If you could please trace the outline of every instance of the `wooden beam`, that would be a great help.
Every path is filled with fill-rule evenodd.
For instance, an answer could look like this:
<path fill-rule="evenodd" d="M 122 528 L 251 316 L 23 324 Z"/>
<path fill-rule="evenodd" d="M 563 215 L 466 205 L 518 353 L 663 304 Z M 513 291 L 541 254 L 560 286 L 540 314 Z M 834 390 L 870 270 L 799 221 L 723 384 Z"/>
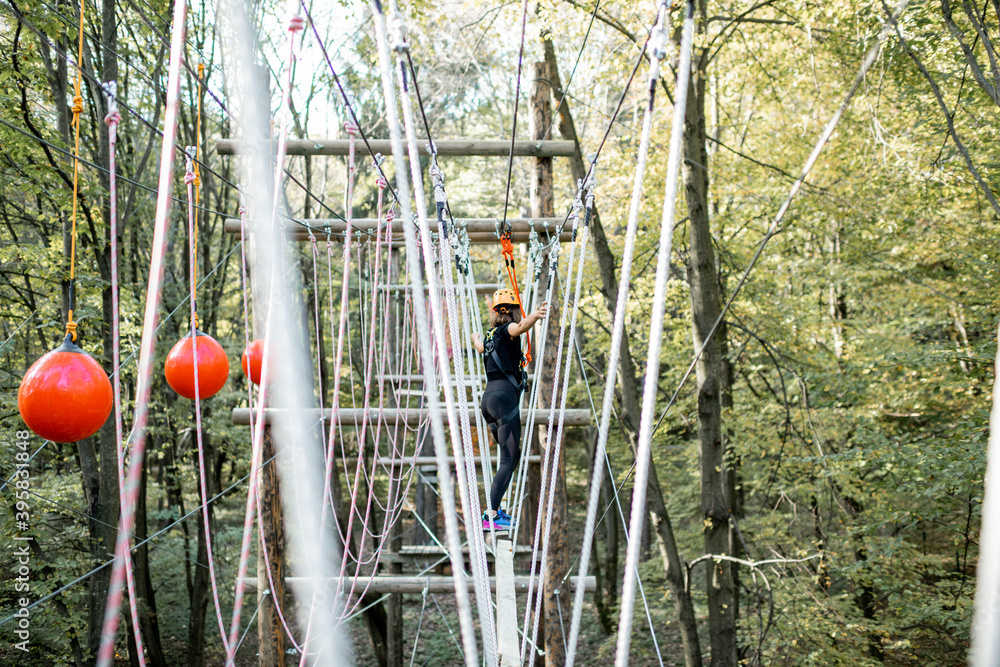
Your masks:
<path fill-rule="evenodd" d="M 330 234 L 333 241 L 340 241 L 346 231 L 346 222 L 335 219 L 313 219 L 301 221 L 287 221 L 284 235 L 287 240 L 298 241 L 309 241 L 310 226 L 314 237 L 325 241 Z M 528 243 L 532 229 L 536 230 L 540 241 L 545 242 L 554 237 L 557 226 L 564 221 L 560 218 L 528 219 L 510 219 L 512 227 L 512 241 L 516 243 Z M 470 244 L 484 244 L 499 243 L 496 233 L 496 218 L 470 218 L 465 220 Z M 378 221 L 372 219 L 352 220 L 352 228 L 357 231 L 369 233 L 375 230 Z M 241 224 L 239 219 L 230 218 L 225 221 L 224 228 L 227 233 L 240 234 Z M 394 246 L 404 246 L 402 223 L 393 223 L 393 233 L 399 236 L 392 241 Z M 565 228 L 560 237 L 560 242 L 569 242 L 573 240 L 572 230 Z"/>
<path fill-rule="evenodd" d="M 515 579 L 513 568 L 514 552 L 512 546 L 512 540 L 508 537 L 502 538 L 498 536 L 494 544 L 495 564 L 497 575 L 497 615 L 496 619 L 498 648 L 499 667 L 521 667 L 518 637 L 518 624 L 516 600 Z"/>
<path fill-rule="evenodd" d="M 408 426 L 418 426 L 427 420 L 428 409 L 411 409 L 407 410 L 385 409 L 381 411 L 373 408 L 367 411 L 369 419 L 379 416 L 389 425 L 404 420 Z M 592 414 L 588 409 L 566 409 L 564 426 L 585 426 L 591 424 Z M 342 408 L 338 412 L 338 419 L 341 424 L 361 424 L 366 411 L 362 409 Z M 331 418 L 333 412 L 329 409 L 320 410 L 314 408 L 294 411 L 296 414 L 312 420 L 319 420 L 321 416 L 327 420 Z M 250 425 L 251 410 L 247 408 L 233 408 L 232 421 L 237 425 Z M 546 423 L 553 411 L 548 409 L 537 409 L 535 415 L 535 425 Z M 265 423 L 270 423 L 275 414 L 287 414 L 293 411 L 286 409 L 265 408 Z M 522 424 L 526 422 L 528 410 L 522 410 L 521 415 Z"/>
<path fill-rule="evenodd" d="M 344 220 L 333 218 L 316 218 L 301 220 L 287 219 L 285 223 L 291 230 L 299 226 L 306 234 L 311 226 L 316 234 L 325 233 L 327 226 L 333 233 L 342 233 L 346 231 L 347 225 Z M 565 220 L 558 217 L 547 217 L 543 218 L 508 218 L 514 232 L 530 232 L 533 228 L 541 234 L 546 232 L 547 228 L 554 229 Z M 466 231 L 470 233 L 495 233 L 499 218 L 455 218 L 456 224 L 465 226 Z M 350 221 L 354 230 L 373 230 L 379 226 L 380 220 L 368 218 L 361 218 Z M 242 221 L 238 218 L 227 218 L 224 223 L 224 228 L 227 233 L 239 234 Z M 397 220 L 392 223 L 393 233 L 403 234 L 403 224 L 401 220 Z M 384 221 L 380 222 L 384 226 Z"/>
<path fill-rule="evenodd" d="M 399 576 L 377 575 L 375 576 L 345 577 L 345 586 L 354 585 L 355 590 L 366 590 L 375 595 L 388 593 L 421 594 L 426 588 L 428 593 L 439 594 L 454 593 L 454 584 L 453 577 L 449 575 L 433 575 L 425 576 L 403 575 Z M 293 586 L 314 587 L 314 579 L 306 577 L 284 577 L 285 586 Z M 515 575 L 512 580 L 515 591 L 527 592 L 530 579 L 528 575 Z M 587 575 L 584 579 L 584 589 L 588 592 L 596 591 L 596 577 Z M 246 578 L 245 583 L 248 590 L 257 590 L 259 578 Z M 564 590 L 575 590 L 579 576 L 571 576 Z M 490 577 L 491 591 L 497 591 L 497 577 Z M 471 577 L 465 577 L 466 584 L 471 590 L 473 583 Z M 340 577 L 327 580 L 331 586 L 339 582 Z"/>
<path fill-rule="evenodd" d="M 405 545 L 400 548 L 399 555 L 404 556 L 444 556 L 447 552 L 444 548 L 435 544 L 427 544 L 425 545 Z M 521 556 L 533 553 L 533 546 L 525 544 L 518 544 L 514 551 Z M 463 545 L 463 553 L 467 554 L 471 551 L 468 543 Z"/>
<path fill-rule="evenodd" d="M 492 157 L 506 157 L 510 155 L 511 145 L 507 140 L 456 139 L 435 141 L 438 156 L 467 157 L 477 156 Z M 347 156 L 350 145 L 349 139 L 288 139 L 287 144 L 287 155 L 312 155 Z M 522 140 L 514 142 L 513 155 L 523 157 L 572 157 L 575 147 L 572 141 L 557 140 L 533 141 Z M 216 142 L 217 153 L 221 155 L 233 155 L 247 152 L 242 141 L 237 139 L 221 139 Z M 388 139 L 369 139 L 368 144 L 373 152 L 390 156 L 392 148 Z M 356 141 L 355 150 L 359 155 L 367 153 L 368 149 L 362 141 Z M 420 153 L 428 156 L 426 144 L 418 142 Z M 272 149 L 278 144 L 274 141 Z"/>

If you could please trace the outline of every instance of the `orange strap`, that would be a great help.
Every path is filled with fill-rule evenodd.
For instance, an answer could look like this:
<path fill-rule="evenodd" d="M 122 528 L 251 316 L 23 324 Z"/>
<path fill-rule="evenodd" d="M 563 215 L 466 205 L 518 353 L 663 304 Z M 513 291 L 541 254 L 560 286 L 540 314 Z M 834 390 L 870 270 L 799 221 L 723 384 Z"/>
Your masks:
<path fill-rule="evenodd" d="M 501 252 L 512 288 L 515 293 L 523 319 L 527 317 L 522 303 L 517 280 L 514 262 L 513 247 L 509 230 L 501 235 Z M 525 361 L 521 364 L 523 366 L 532 361 L 530 335 L 529 331 L 525 331 L 526 342 Z"/>

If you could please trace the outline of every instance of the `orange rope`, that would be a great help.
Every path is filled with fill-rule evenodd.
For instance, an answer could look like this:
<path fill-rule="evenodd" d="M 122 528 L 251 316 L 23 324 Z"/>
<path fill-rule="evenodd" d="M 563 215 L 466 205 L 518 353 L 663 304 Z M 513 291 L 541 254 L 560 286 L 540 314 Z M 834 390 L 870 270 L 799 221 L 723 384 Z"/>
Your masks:
<path fill-rule="evenodd" d="M 70 267 L 69 284 L 70 297 L 66 328 L 66 333 L 72 336 L 73 342 L 77 340 L 77 324 L 74 319 L 75 291 L 76 230 L 77 224 L 79 187 L 80 118 L 83 109 L 82 84 L 85 8 L 85 2 L 80 1 L 79 34 L 76 75 L 74 83 L 74 94 L 72 107 L 73 119 L 71 123 L 75 132 L 73 161 L 73 190 Z"/>
<path fill-rule="evenodd" d="M 521 298 L 519 290 L 514 262 L 513 247 L 509 230 L 501 235 L 501 252 L 512 288 L 515 293 L 523 319 L 527 317 Z M 532 361 L 530 335 L 529 331 L 525 331 L 526 343 L 526 348 L 524 365 Z"/>
<path fill-rule="evenodd" d="M 198 269 L 197 265 L 198 257 L 198 220 L 200 205 L 200 187 L 201 183 L 200 174 L 201 148 L 202 102 L 203 95 L 202 86 L 205 68 L 204 63 L 199 63 L 197 68 L 198 76 L 198 92 L 197 96 L 198 110 L 196 121 L 196 133 L 195 156 L 193 167 L 194 178 L 192 182 L 195 202 L 192 247 L 192 260 L 193 264 L 191 278 L 194 290 L 197 290 L 197 283 Z M 194 317 L 194 328 L 198 328 L 198 317 L 196 311 Z"/>

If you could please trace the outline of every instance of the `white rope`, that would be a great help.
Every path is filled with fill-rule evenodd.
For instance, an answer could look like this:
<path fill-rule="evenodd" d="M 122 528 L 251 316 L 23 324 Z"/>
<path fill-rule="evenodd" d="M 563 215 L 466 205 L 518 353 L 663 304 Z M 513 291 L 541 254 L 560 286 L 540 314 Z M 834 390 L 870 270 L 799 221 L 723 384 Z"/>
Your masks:
<path fill-rule="evenodd" d="M 468 383 L 471 390 L 473 406 L 479 406 L 482 400 L 483 386 L 480 371 L 480 357 L 474 348 L 471 336 L 474 317 L 476 333 L 482 338 L 481 323 L 477 306 L 478 302 L 475 287 L 474 273 L 471 269 L 468 236 L 464 228 L 458 231 L 461 257 L 458 261 L 464 262 L 461 272 L 464 287 L 460 292 L 461 315 L 466 347 L 469 351 L 468 360 Z M 491 457 L 491 441 L 481 409 L 474 409 L 477 431 L 479 435 L 480 465 L 482 472 L 487 507 L 489 508 L 489 490 L 492 486 L 493 468 Z"/>
<path fill-rule="evenodd" d="M 481 513 L 476 468 L 476 462 L 473 446 L 464 369 L 466 354 L 471 352 L 472 346 L 464 346 L 461 342 L 453 276 L 454 264 L 454 253 L 457 248 L 457 238 L 448 243 L 444 237 L 446 229 L 443 218 L 443 212 L 447 204 L 442 173 L 433 154 L 431 170 L 439 219 L 441 268 L 444 278 L 449 324 L 459 397 L 458 402 L 464 454 L 463 468 L 467 479 L 469 509 L 465 521 L 471 544 L 475 551 L 480 581 L 489 582 L 489 572 L 486 554 L 486 546 L 480 525 L 475 525 Z M 486 662 L 491 665 L 497 662 L 497 641 L 495 624 L 487 585 L 485 600 L 481 592 L 477 590 L 477 603 L 481 624 L 486 624 L 488 641 L 484 639 L 484 651 Z"/>
<path fill-rule="evenodd" d="M 648 346 L 636 466 L 629 531 L 632 538 L 628 541 L 619 619 L 616 653 L 616 667 L 624 667 L 628 664 L 641 537 L 646 517 L 646 501 L 651 455 L 652 424 L 656 409 L 662 337 L 667 286 L 670 268 L 677 184 L 683 147 L 684 125 L 691 69 L 691 56 L 694 32 L 694 1 L 689 0 L 684 20 L 668 161 L 652 310 L 651 328 Z"/>
<path fill-rule="evenodd" d="M 371 0 L 386 114 L 397 178 L 396 184 L 406 245 L 415 321 L 431 430 L 439 472 L 438 479 L 446 530 L 446 536 L 451 563 L 466 667 L 475 667 L 479 661 L 468 592 L 463 571 L 464 560 L 462 550 L 447 457 L 444 428 L 438 391 L 431 331 L 421 277 L 420 255 L 413 226 L 410 199 L 410 185 L 406 178 L 407 166 L 398 112 L 390 53 L 386 35 L 385 17 L 377 0 Z M 439 301 L 429 245 L 430 238 L 426 220 L 421 181 L 418 177 L 414 182 L 417 199 L 422 244 L 427 255 L 424 259 L 429 271 L 431 304 L 433 309 Z M 446 403 L 450 419 L 455 413 L 451 404 L 448 376 L 444 372 Z M 401 97 L 405 111 L 410 108 L 408 96 L 404 93 Z M 460 487 L 464 485 L 464 477 L 458 475 Z M 474 581 L 478 579 L 474 569 Z M 406 46 L 397 44 L 397 49 Z"/>
<path fill-rule="evenodd" d="M 624 328 L 625 308 L 628 296 L 640 204 L 642 196 L 643 182 L 648 156 L 656 83 L 659 77 L 660 62 L 663 56 L 667 38 L 665 23 L 667 11 L 666 3 L 661 3 L 657 21 L 650 36 L 649 101 L 644 113 L 637 163 L 633 184 L 619 283 L 601 414 L 595 460 L 603 458 L 606 451 L 622 337 Z M 585 577 L 588 570 L 604 466 L 595 465 L 588 504 L 583 544 L 581 549 L 580 570 Z M 582 581 L 578 579 L 571 624 L 566 667 L 572 667 L 575 661 L 584 592 Z"/>
<path fill-rule="evenodd" d="M 579 301 L 582 290 L 585 251 L 589 228 L 585 225 L 573 247 L 581 247 L 580 257 L 572 300 L 572 306 L 568 328 L 566 324 L 567 312 L 570 308 L 570 284 L 565 291 L 563 309 L 560 319 L 560 334 L 555 365 L 557 379 L 553 382 L 551 406 L 555 408 L 555 399 L 559 397 L 559 406 L 549 419 L 546 437 L 546 451 L 553 451 L 549 484 L 546 507 L 545 526 L 542 536 L 542 544 L 540 572 L 545 573 L 547 568 L 549 543 L 555 504 L 553 500 L 555 496 L 558 477 L 561 448 L 573 356 L 566 347 L 565 364 L 562 375 L 562 389 L 558 391 L 559 370 L 562 366 L 564 343 L 568 333 L 571 345 L 575 338 Z M 536 611 L 533 632 L 533 638 L 536 642 L 543 596 L 539 595 L 536 601 Z M 579 211 L 583 206 L 578 196 L 573 206 L 574 234 L 577 230 Z M 570 265 L 566 274 L 572 276 L 574 254 L 571 250 Z M 534 665 L 536 652 L 532 652 L 529 661 L 529 667 Z"/>
<path fill-rule="evenodd" d="M 534 377 L 529 394 L 525 424 L 522 434 L 521 451 L 522 455 L 519 464 L 516 483 L 511 485 L 513 492 L 510 500 L 511 510 L 510 514 L 516 527 L 520 519 L 524 500 L 527 495 L 524 489 L 527 479 L 528 459 L 531 449 L 532 438 L 538 406 L 538 395 L 544 366 L 548 327 L 552 317 L 547 313 L 542 323 L 541 330 L 536 338 L 538 345 L 535 356 Z M 551 301 L 554 281 L 558 268 L 560 246 L 558 238 L 548 258 L 550 263 L 549 276 L 544 301 Z M 518 531 L 514 530 L 513 541 L 515 548 L 518 543 L 517 536 Z"/>

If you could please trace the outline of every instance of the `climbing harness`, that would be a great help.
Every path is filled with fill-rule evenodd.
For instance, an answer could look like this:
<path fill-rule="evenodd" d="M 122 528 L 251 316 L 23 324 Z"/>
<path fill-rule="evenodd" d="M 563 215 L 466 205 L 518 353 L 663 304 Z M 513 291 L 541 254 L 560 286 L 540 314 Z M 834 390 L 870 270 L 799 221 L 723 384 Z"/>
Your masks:
<path fill-rule="evenodd" d="M 526 317 L 526 313 L 522 302 L 517 279 L 516 270 L 513 253 L 513 246 L 511 238 L 512 228 L 509 222 L 504 221 L 500 237 L 501 249 L 501 253 L 516 302 L 511 302 L 511 306 L 515 303 L 519 307 L 522 317 Z M 525 347 L 526 351 L 522 365 L 532 362 L 530 336 L 529 332 L 525 332 Z M 510 290 L 499 290 L 502 291 L 512 291 Z"/>

